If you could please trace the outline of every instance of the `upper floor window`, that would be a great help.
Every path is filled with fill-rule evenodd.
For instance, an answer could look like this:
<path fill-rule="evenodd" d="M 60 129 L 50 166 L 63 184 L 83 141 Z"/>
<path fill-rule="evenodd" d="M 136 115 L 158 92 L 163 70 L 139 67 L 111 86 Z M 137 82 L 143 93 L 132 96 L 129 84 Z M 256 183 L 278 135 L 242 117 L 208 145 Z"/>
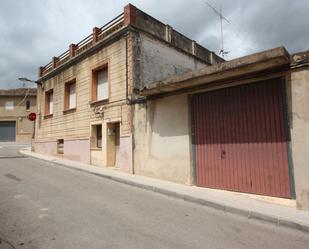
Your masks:
<path fill-rule="evenodd" d="M 109 96 L 108 87 L 108 70 L 107 65 L 106 67 L 98 69 L 93 71 L 92 91 L 92 101 L 94 101 L 107 100 Z"/>
<path fill-rule="evenodd" d="M 6 101 L 5 104 L 5 110 L 14 110 L 14 101 Z"/>
<path fill-rule="evenodd" d="M 74 80 L 65 84 L 65 91 L 64 108 L 66 110 L 68 110 L 76 108 L 76 81 Z"/>
<path fill-rule="evenodd" d="M 48 90 L 50 91 L 45 92 L 45 115 L 53 114 L 53 90 Z"/>
<path fill-rule="evenodd" d="M 26 110 L 30 110 L 31 102 L 32 101 L 28 100 L 26 102 Z"/>

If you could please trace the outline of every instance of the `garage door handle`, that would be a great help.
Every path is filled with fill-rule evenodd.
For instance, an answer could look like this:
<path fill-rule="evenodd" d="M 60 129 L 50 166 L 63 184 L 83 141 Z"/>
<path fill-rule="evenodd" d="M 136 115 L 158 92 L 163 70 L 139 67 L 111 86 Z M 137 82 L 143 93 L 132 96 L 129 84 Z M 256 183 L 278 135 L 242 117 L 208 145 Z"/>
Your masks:
<path fill-rule="evenodd" d="M 224 150 L 222 150 L 221 153 L 221 159 L 225 159 L 226 155 L 226 151 Z"/>

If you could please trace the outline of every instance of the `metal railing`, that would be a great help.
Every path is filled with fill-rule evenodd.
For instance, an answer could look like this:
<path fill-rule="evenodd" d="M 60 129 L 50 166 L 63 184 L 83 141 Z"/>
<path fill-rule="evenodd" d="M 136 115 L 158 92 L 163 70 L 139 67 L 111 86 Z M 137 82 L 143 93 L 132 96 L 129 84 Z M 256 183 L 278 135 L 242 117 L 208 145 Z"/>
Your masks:
<path fill-rule="evenodd" d="M 73 56 L 70 54 L 70 50 L 67 50 L 57 57 L 55 62 L 52 61 L 47 64 L 41 68 L 40 76 L 42 77 L 50 72 L 54 69 L 65 63 L 71 58 L 81 53 L 91 47 L 95 44 L 94 40 L 94 36 L 95 35 L 91 34 L 90 35 L 86 37 L 75 45 L 74 51 L 74 55 Z M 124 13 L 122 13 L 101 27 L 99 29 L 96 35 L 97 35 L 97 42 L 104 39 L 104 38 L 118 30 L 123 26 L 124 26 Z"/>

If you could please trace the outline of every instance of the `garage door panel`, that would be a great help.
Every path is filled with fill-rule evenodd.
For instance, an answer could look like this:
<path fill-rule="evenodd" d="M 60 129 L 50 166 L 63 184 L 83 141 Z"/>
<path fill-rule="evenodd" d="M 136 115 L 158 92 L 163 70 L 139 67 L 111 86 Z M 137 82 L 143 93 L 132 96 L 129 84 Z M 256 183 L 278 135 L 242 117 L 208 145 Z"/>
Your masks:
<path fill-rule="evenodd" d="M 197 95 L 193 99 L 195 142 L 196 181 L 199 186 L 275 196 L 291 198 L 287 148 L 287 140 L 284 111 L 284 84 L 280 79 L 263 82 L 219 90 Z"/>
<path fill-rule="evenodd" d="M 16 122 L 14 121 L 0 121 L 0 142 L 6 142 L 15 141 L 16 139 Z"/>

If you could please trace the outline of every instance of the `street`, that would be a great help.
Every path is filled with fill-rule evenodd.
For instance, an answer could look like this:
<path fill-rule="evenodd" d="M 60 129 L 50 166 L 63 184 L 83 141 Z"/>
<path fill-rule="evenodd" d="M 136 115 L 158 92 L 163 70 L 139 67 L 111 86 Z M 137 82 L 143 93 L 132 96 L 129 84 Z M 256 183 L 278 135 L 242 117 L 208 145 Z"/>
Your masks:
<path fill-rule="evenodd" d="M 174 249 L 193 248 L 229 249 L 256 248 L 304 249 L 309 248 L 309 235 L 298 231 L 244 218 L 162 195 L 119 183 L 93 175 L 66 168 L 36 159 L 24 157 L 17 152 L 23 147 L 10 144 L 0 144 L 0 249 L 15 248 L 43 249 L 60 248 L 73 249 L 118 248 L 139 248 L 143 249 L 154 248 Z"/>

